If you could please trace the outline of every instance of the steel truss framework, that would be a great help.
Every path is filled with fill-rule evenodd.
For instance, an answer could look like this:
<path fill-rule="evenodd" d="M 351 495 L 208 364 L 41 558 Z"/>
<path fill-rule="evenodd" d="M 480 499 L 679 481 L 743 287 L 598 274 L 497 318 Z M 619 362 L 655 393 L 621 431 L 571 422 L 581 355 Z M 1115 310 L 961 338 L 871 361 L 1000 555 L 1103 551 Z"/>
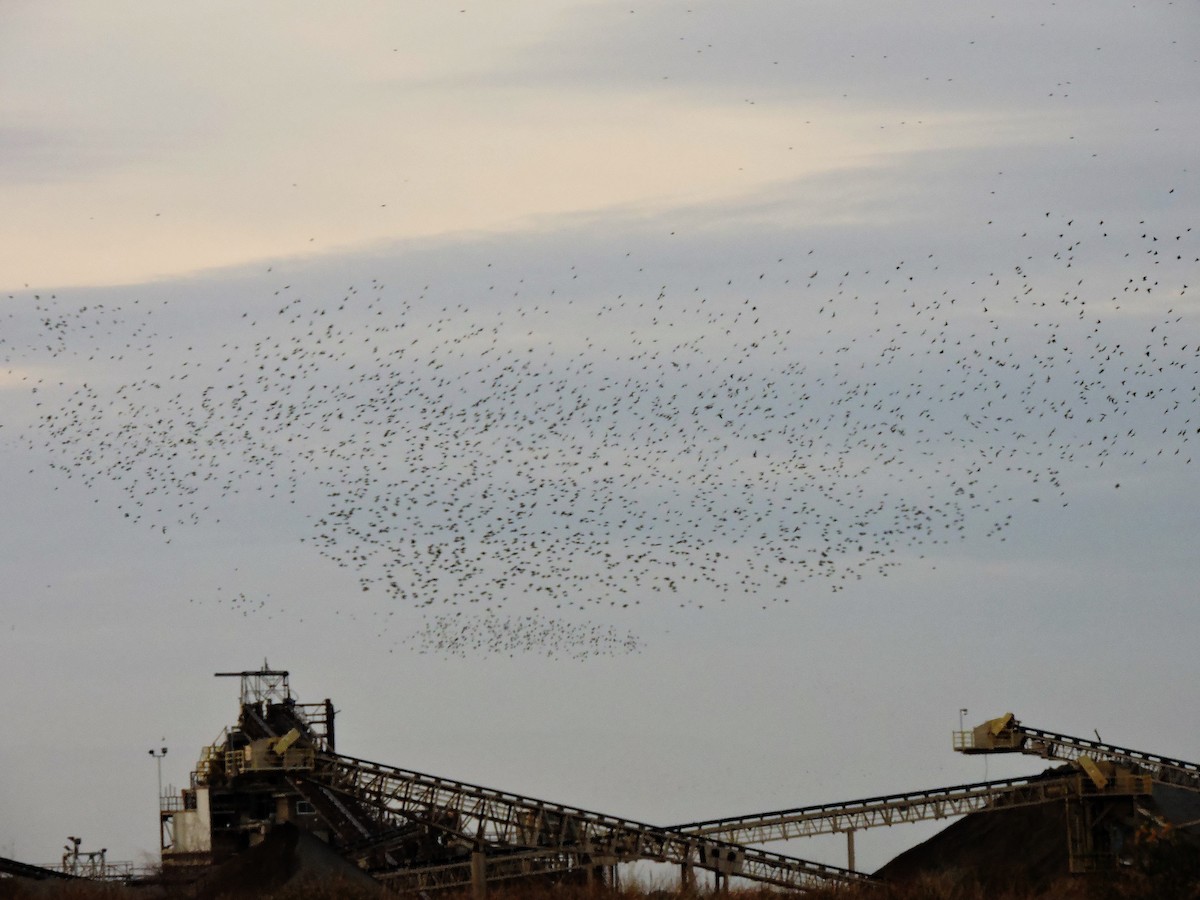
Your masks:
<path fill-rule="evenodd" d="M 870 881 L 869 876 L 846 869 L 562 805 L 331 753 L 317 754 L 315 768 L 304 777 L 329 790 L 369 805 L 384 817 L 394 820 L 452 823 L 440 827 L 457 836 L 475 850 L 497 858 L 495 866 L 516 850 L 530 859 L 568 858 L 566 865 L 607 865 L 636 860 L 651 860 L 710 870 L 726 877 L 733 876 L 785 888 L 804 889 Z M 461 868 L 451 874 L 452 867 L 446 867 L 448 877 L 461 878 Z"/>
<path fill-rule="evenodd" d="M 1048 759 L 1071 761 L 1084 757 L 1132 767 L 1145 771 L 1156 781 L 1200 792 L 1200 764 L 1166 757 L 1105 743 L 1101 741 L 1069 736 L 1025 726 L 1013 717 L 1004 730 L 1002 746 L 990 747 L 976 746 L 971 731 L 955 732 L 954 749 L 968 753 L 991 752 L 1019 752 Z"/>
<path fill-rule="evenodd" d="M 400 869 L 375 875 L 376 879 L 396 892 L 405 893 L 469 887 L 476 883 L 479 871 L 477 867 L 481 865 L 484 878 L 488 883 L 542 874 L 568 872 L 579 864 L 573 854 L 550 855 L 540 850 L 497 855 L 484 855 L 481 861 L 477 855 L 470 860 L 420 868 Z"/>
<path fill-rule="evenodd" d="M 243 706 L 265 702 L 283 702 L 292 698 L 289 683 L 289 672 L 285 670 L 271 670 L 265 661 L 261 670 L 215 673 L 215 677 L 235 677 L 240 679 L 240 701 Z"/>
<path fill-rule="evenodd" d="M 286 747 L 277 741 L 267 747 L 280 761 L 239 744 L 242 754 L 217 753 L 231 743 L 228 730 L 222 747 L 213 747 L 197 768 L 197 781 L 276 774 L 298 795 L 309 801 L 337 836 L 343 852 L 370 866 L 375 877 L 401 892 L 472 886 L 478 894 L 487 882 L 550 873 L 578 872 L 590 880 L 602 868 L 640 859 L 681 865 L 685 883 L 691 883 L 693 869 L 712 870 L 727 887 L 731 876 L 793 890 L 874 882 L 854 869 L 853 836 L 860 829 L 1065 801 L 1073 872 L 1093 868 L 1113 855 L 1094 833 L 1117 799 L 1128 803 L 1151 792 L 1153 780 L 1200 791 L 1200 765 L 1023 726 L 1010 714 L 954 736 L 954 748 L 966 753 L 1018 752 L 1075 763 L 1074 772 L 992 781 L 661 827 L 346 756 L 333 751 L 333 704 L 299 704 L 291 694 L 286 671 L 269 669 L 225 674 L 242 678 L 242 713 L 238 728 L 253 742 L 288 735 Z M 842 868 L 766 851 L 754 845 L 833 832 L 847 834 L 850 866 Z M 1097 769 L 1101 761 L 1116 764 L 1117 772 Z M 298 764 L 284 765 L 293 751 Z"/>
<path fill-rule="evenodd" d="M 991 781 L 835 803 L 696 822 L 673 826 L 674 831 L 736 843 L 757 844 L 823 834 L 852 832 L 863 829 L 931 819 L 939 819 L 983 811 L 1037 805 L 1056 800 L 1086 796 L 1098 793 L 1081 772 L 1056 777 L 1035 777 Z M 1149 793 L 1150 784 L 1137 781 L 1133 794 Z"/>

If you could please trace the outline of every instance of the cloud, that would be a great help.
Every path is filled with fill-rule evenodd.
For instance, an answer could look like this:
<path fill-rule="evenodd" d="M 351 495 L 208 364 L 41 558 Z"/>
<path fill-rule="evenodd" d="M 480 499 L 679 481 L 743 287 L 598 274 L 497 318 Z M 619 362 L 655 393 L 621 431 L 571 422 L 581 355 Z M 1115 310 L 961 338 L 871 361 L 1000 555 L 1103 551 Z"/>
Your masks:
<path fill-rule="evenodd" d="M 1080 102 L 1124 102 L 1153 96 L 1186 98 L 1186 91 L 1173 73 L 1191 60 L 1177 36 L 1193 22 L 1185 8 L 1144 8 L 1108 1 L 1081 17 L 1070 7 L 1029 0 L 1000 7 L 975 7 L 929 2 L 896 6 L 867 2 L 787 2 L 760 0 L 736 5 L 685 0 L 633 8 L 597 3 L 573 9 L 551 36 L 524 49 L 497 77 L 555 83 L 584 91 L 688 91 L 725 102 L 793 105 L 859 106 L 880 113 L 899 105 L 919 114 L 990 110 L 1072 109 Z"/>
<path fill-rule="evenodd" d="M 1119 156 L 1132 171 L 1140 155 L 1193 145 L 1196 127 L 1175 73 L 1187 51 L 1170 42 L 1182 11 L 1114 10 L 1121 28 L 1036 3 L 992 13 L 952 6 L 888 7 L 760 2 L 736 9 L 718 4 L 657 4 L 630 12 L 602 4 L 526 4 L 498 13 L 419 7 L 408 17 L 374 5 L 350 16 L 300 15 L 289 7 L 260 8 L 236 29 L 213 10 L 139 18 L 137 3 L 98 14 L 30 13 L 7 65 L 20 74 L 0 102 L 8 112 L 6 201 L 21 213 L 0 223 L 0 268 L 17 284 L 119 283 L 283 256 L 317 254 L 374 242 L 482 230 L 503 231 L 562 216 L 640 209 L 651 213 L 706 204 L 737 206 L 780 185 L 833 172 L 857 172 L 864 178 L 859 195 L 878 188 L 880 169 L 904 176 L 899 157 L 976 148 L 981 162 L 1012 150 L 1042 148 L 1035 168 L 1063 172 Z M 957 169 L 968 194 L 986 172 Z M 61 63 L 43 67 L 39 53 Z"/>
<path fill-rule="evenodd" d="M 6 186 L 80 181 L 97 172 L 111 169 L 121 163 L 111 155 L 88 146 L 79 133 L 64 129 L 36 127 L 0 126 L 0 183 Z"/>

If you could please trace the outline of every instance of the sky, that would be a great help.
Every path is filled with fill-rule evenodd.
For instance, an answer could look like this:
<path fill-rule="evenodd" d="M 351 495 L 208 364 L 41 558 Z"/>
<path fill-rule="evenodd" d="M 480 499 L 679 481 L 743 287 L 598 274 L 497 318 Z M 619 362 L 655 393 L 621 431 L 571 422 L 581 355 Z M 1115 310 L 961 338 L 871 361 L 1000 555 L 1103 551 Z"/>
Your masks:
<path fill-rule="evenodd" d="M 1196 679 L 1200 326 L 1194 284 L 1200 269 L 1200 96 L 1195 3 L 704 2 L 304 3 L 13 2 L 0 9 L 0 537 L 4 564 L 0 856 L 52 861 L 69 833 L 135 862 L 156 858 L 155 765 L 146 751 L 167 745 L 163 781 L 184 785 L 201 748 L 237 717 L 235 689 L 212 672 L 285 667 L 301 700 L 335 699 L 340 749 L 356 756 L 662 825 L 1038 772 L 1038 760 L 955 756 L 949 732 L 1011 710 L 1029 725 L 1195 759 L 1189 687 Z M 869 870 L 937 830 L 933 823 L 858 835 L 857 861 Z M 843 843 L 794 841 L 781 851 L 844 865 Z"/>

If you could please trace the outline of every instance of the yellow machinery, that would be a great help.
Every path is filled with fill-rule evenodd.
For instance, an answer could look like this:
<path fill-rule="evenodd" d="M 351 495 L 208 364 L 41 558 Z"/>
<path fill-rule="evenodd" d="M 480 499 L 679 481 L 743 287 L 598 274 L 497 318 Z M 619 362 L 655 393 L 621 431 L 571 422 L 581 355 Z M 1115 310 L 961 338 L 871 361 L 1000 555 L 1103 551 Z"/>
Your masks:
<path fill-rule="evenodd" d="M 972 729 L 954 732 L 954 750 L 968 754 L 1004 752 L 1022 752 L 1024 748 L 1024 736 L 1019 730 L 1017 721 L 1013 713 L 1009 712 L 1000 717 L 991 719 Z"/>

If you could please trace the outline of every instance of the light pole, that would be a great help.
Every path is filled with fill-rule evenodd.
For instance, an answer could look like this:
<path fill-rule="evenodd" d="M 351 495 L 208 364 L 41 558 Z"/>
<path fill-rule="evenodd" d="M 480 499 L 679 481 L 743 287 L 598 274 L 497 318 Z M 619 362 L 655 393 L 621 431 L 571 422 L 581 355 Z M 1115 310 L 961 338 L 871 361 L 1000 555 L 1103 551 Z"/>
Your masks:
<path fill-rule="evenodd" d="M 158 780 L 158 802 L 161 808 L 162 794 L 162 778 L 161 765 L 162 759 L 168 753 L 168 748 L 164 746 L 159 750 L 151 749 L 147 753 L 156 759 Z"/>
<path fill-rule="evenodd" d="M 959 730 L 961 733 L 964 729 L 964 716 L 970 711 L 966 708 L 959 708 Z"/>

